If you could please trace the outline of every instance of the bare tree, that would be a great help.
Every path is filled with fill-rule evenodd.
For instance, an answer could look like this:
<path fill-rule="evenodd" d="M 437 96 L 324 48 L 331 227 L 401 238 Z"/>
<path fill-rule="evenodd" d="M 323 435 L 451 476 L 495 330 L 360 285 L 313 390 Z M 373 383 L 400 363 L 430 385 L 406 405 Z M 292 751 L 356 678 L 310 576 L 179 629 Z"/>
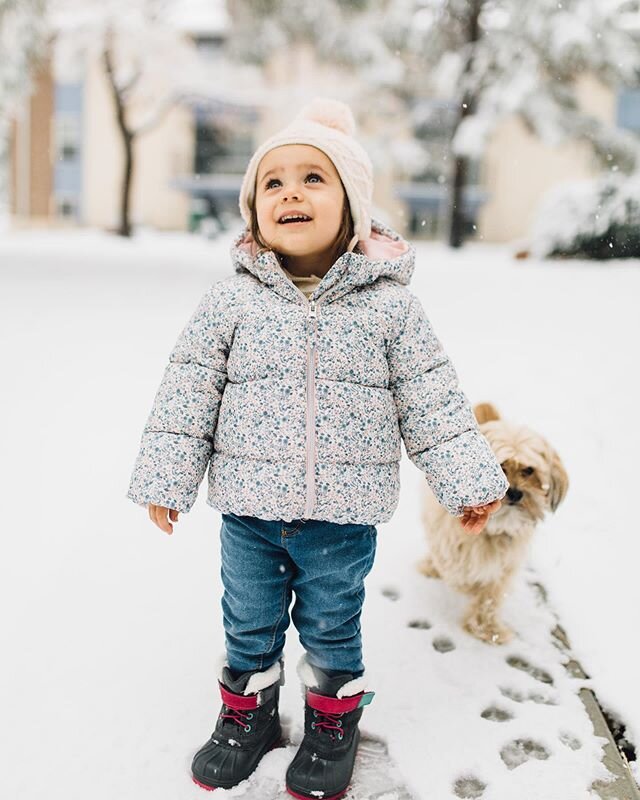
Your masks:
<path fill-rule="evenodd" d="M 138 138 L 158 126 L 165 116 L 178 101 L 179 94 L 168 94 L 158 103 L 152 113 L 143 124 L 135 126 L 131 123 L 129 104 L 137 86 L 143 75 L 143 68 L 139 63 L 129 78 L 119 82 L 116 71 L 114 40 L 114 30 L 108 26 L 105 31 L 102 60 L 114 104 L 117 125 L 123 148 L 124 158 L 120 197 L 119 218 L 117 233 L 128 238 L 131 234 L 130 203 L 134 169 L 134 144 Z"/>
<path fill-rule="evenodd" d="M 178 26 L 173 15 L 178 5 L 170 0 L 86 0 L 81 17 L 70 0 L 50 0 L 55 3 L 57 15 L 52 22 L 57 31 L 58 47 L 86 60 L 100 59 L 112 99 L 116 126 L 122 146 L 123 162 L 116 233 L 127 238 L 132 234 L 131 197 L 135 174 L 136 145 L 143 136 L 156 128 L 188 92 L 210 90 L 211 78 L 192 40 Z"/>

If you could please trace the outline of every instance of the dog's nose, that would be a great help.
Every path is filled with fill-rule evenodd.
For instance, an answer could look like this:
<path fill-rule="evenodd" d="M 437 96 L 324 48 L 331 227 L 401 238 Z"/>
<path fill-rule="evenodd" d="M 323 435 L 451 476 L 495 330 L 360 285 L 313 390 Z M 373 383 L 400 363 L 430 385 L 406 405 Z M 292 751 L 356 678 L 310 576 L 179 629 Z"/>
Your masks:
<path fill-rule="evenodd" d="M 521 490 L 514 488 L 509 488 L 506 495 L 510 502 L 515 503 L 519 501 L 523 497 L 523 493 Z"/>

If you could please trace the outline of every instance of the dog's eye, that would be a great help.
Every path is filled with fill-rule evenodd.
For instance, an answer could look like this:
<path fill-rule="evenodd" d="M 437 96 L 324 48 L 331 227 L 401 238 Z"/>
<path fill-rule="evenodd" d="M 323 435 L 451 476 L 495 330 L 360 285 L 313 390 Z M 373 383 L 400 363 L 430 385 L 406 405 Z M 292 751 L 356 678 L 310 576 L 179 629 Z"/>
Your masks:
<path fill-rule="evenodd" d="M 529 476 L 533 474 L 534 470 L 534 468 L 530 467 L 526 467 L 522 469 L 522 474 L 526 476 Z"/>

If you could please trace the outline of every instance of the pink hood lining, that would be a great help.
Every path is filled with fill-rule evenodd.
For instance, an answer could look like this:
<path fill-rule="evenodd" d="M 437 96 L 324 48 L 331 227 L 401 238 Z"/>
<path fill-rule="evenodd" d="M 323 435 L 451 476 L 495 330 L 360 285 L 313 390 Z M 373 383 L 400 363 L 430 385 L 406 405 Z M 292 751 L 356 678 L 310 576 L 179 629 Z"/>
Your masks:
<path fill-rule="evenodd" d="M 359 248 L 364 255 L 371 260 L 392 260 L 402 255 L 408 251 L 409 247 L 408 243 L 402 239 L 395 240 L 385 234 L 372 230 L 369 238 L 358 242 Z M 249 230 L 239 246 L 237 247 L 248 254 L 253 258 L 257 255 L 258 247 Z"/>

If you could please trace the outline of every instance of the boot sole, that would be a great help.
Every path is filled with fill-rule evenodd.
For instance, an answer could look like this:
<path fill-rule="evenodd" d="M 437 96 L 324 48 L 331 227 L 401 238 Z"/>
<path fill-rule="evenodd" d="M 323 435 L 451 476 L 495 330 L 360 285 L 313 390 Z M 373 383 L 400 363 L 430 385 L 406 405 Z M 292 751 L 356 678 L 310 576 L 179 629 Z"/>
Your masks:
<path fill-rule="evenodd" d="M 207 791 L 213 791 L 217 789 L 227 789 L 232 788 L 242 782 L 226 785 L 220 785 L 216 786 L 208 785 L 198 779 L 192 774 L 191 776 L 194 783 L 201 788 Z M 277 739 L 263 751 L 257 764 L 253 771 L 257 768 L 259 762 L 266 753 L 274 749 L 284 746 L 284 741 L 281 735 Z M 252 773 L 242 780 L 246 780 L 253 772 Z M 331 800 L 329 797 L 324 800 Z"/>
<path fill-rule="evenodd" d="M 317 795 L 306 795 L 298 793 L 290 788 L 289 786 L 285 786 L 288 793 L 299 800 L 316 800 Z M 346 795 L 349 788 L 348 786 L 337 794 L 330 796 L 323 796 L 323 800 L 339 800 Z"/>

